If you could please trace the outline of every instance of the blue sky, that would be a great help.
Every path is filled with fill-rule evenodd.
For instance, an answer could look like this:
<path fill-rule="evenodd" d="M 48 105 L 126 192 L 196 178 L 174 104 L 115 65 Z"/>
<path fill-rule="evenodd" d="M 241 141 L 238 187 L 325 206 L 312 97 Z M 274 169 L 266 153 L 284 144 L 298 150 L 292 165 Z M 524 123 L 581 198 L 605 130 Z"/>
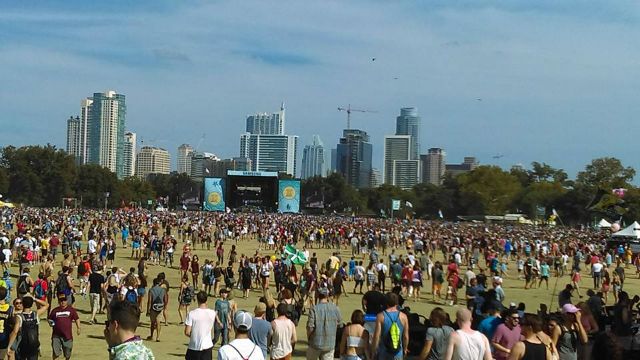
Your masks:
<path fill-rule="evenodd" d="M 395 119 L 402 107 L 417 106 L 422 119 L 422 153 L 432 146 L 445 148 L 449 163 L 461 163 L 463 156 L 475 156 L 484 164 L 508 166 L 542 161 L 568 171 L 572 176 L 594 157 L 616 156 L 625 164 L 640 169 L 635 143 L 640 131 L 640 100 L 640 6 L 637 2 L 537 1 L 281 1 L 94 1 L 0 2 L 0 146 L 52 143 L 64 148 L 67 117 L 78 114 L 81 98 L 111 88 L 127 96 L 127 127 L 147 143 L 167 148 L 174 155 L 180 143 L 197 144 L 205 133 L 200 149 L 226 157 L 237 156 L 246 114 L 276 111 L 283 100 L 287 106 L 287 133 L 299 135 L 301 148 L 317 133 L 326 145 L 336 144 L 347 117 L 335 108 L 348 105 L 378 111 L 370 114 L 353 113 L 352 124 L 371 133 L 374 144 L 374 164 L 381 168 L 383 135 L 395 132 Z M 498 160 L 491 158 L 497 154 L 505 155 Z"/>

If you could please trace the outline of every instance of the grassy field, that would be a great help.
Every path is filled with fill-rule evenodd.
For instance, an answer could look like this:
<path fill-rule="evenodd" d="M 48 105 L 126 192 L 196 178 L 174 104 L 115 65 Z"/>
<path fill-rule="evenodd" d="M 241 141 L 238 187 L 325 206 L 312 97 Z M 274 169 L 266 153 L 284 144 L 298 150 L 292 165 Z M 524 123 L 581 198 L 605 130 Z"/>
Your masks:
<path fill-rule="evenodd" d="M 163 266 L 149 266 L 149 279 L 153 278 L 160 272 L 165 272 L 171 285 L 169 311 L 169 326 L 162 327 L 161 342 L 145 342 L 153 351 L 157 359 L 183 358 L 188 344 L 188 338 L 183 334 L 184 328 L 180 326 L 177 311 L 177 300 L 179 280 L 179 272 L 177 268 L 169 269 Z M 103 325 L 89 325 L 90 314 L 89 300 L 78 296 L 75 306 L 79 312 L 82 322 L 81 335 L 74 338 L 73 358 L 83 358 L 93 356 L 100 358 L 107 358 L 107 346 L 102 336 Z M 557 278 L 550 278 L 549 291 L 545 287 L 541 289 L 523 290 L 524 282 L 517 279 L 515 265 L 511 263 L 508 276 L 503 285 L 506 294 L 505 304 L 512 302 L 525 302 L 528 311 L 533 312 L 538 309 L 540 303 L 551 304 L 554 311 L 557 306 L 557 297 L 551 295 Z M 434 307 L 441 306 L 453 315 L 455 307 L 431 301 L 430 281 L 427 281 L 424 293 L 420 301 L 408 300 L 405 304 L 414 312 L 427 316 Z M 361 296 L 349 293 L 347 297 L 341 297 L 339 305 L 344 320 L 348 321 L 353 310 L 360 308 Z M 298 326 L 298 336 L 301 340 L 296 347 L 293 358 L 303 358 L 307 347 L 305 328 L 307 318 L 303 316 Z M 40 329 L 42 346 L 41 351 L 43 358 L 51 358 L 50 336 L 52 331 L 46 322 L 41 322 Z M 238 298 L 242 293 L 238 290 L 234 290 L 239 309 L 252 311 L 261 293 L 257 291 L 252 291 L 249 299 Z M 640 293 L 640 282 L 635 275 L 635 269 L 629 267 L 625 288 L 632 296 Z M 128 270 L 130 266 L 136 266 L 137 261 L 129 259 L 130 249 L 118 249 L 116 265 Z M 240 241 L 238 244 L 239 254 L 253 254 L 257 248 L 256 241 Z M 149 320 L 143 314 L 138 332 L 144 339 L 149 335 Z M 201 265 L 206 258 L 213 259 L 215 255 L 213 250 L 208 251 L 197 248 L 194 252 L 198 255 Z M 327 259 L 332 250 L 326 249 L 310 249 L 317 253 L 320 260 Z M 581 284 L 582 294 L 586 291 L 592 283 L 591 277 L 585 274 Z M 558 280 L 556 293 L 569 282 L 570 277 L 566 276 Z M 343 259 L 349 259 L 350 250 L 342 250 Z M 97 320 L 102 324 L 106 319 L 106 315 L 98 315 Z M 350 293 L 354 284 L 348 281 L 345 286 Z M 180 253 L 175 253 L 176 268 Z M 215 299 L 211 298 L 209 304 L 212 308 Z M 613 304 L 612 295 L 608 303 Z M 231 245 L 227 245 L 226 253 Z M 263 254 L 271 254 L 263 251 Z M 13 273 L 18 272 L 14 268 Z"/>

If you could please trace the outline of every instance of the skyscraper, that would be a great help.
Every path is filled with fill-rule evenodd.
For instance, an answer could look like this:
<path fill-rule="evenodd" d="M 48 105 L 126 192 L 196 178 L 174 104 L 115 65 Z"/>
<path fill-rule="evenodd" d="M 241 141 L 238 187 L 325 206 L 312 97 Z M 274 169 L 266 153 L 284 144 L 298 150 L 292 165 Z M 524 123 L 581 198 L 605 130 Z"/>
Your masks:
<path fill-rule="evenodd" d="M 80 122 L 80 142 L 81 164 L 87 164 L 88 160 L 89 123 L 91 112 L 91 106 L 93 102 L 92 98 L 86 98 L 81 101 Z"/>
<path fill-rule="evenodd" d="M 188 144 L 183 144 L 178 147 L 177 162 L 177 169 L 178 173 L 191 174 L 191 159 L 193 152 L 193 148 Z"/>
<path fill-rule="evenodd" d="M 364 131 L 356 129 L 343 129 L 343 136 L 338 142 L 336 152 L 336 169 L 338 173 L 342 174 L 346 181 L 351 185 L 357 188 L 368 188 L 371 184 L 372 158 L 372 145 L 368 134 Z"/>
<path fill-rule="evenodd" d="M 220 160 L 215 154 L 204 152 L 193 152 L 190 157 L 190 176 L 193 180 L 198 181 L 202 181 L 206 177 L 213 177 L 213 170 L 216 162 Z"/>
<path fill-rule="evenodd" d="M 285 135 L 285 111 L 284 102 L 281 105 L 280 111 L 276 113 L 258 113 L 248 116 L 246 120 L 246 132 L 250 134 L 279 135 Z"/>
<path fill-rule="evenodd" d="M 67 137 L 66 152 L 70 155 L 74 156 L 76 164 L 81 165 L 83 156 L 81 151 L 82 147 L 81 142 L 81 131 L 80 118 L 71 116 L 67 121 Z"/>
<path fill-rule="evenodd" d="M 283 103 L 278 113 L 259 113 L 255 115 L 248 116 L 246 120 L 246 133 L 241 135 L 240 140 L 240 157 L 247 158 L 250 160 L 252 171 L 273 171 L 284 172 L 293 176 L 297 176 L 297 156 L 298 136 L 285 134 L 285 109 Z"/>
<path fill-rule="evenodd" d="M 386 135 L 384 145 L 383 174 L 383 180 L 385 184 L 389 184 L 401 187 L 403 189 L 410 189 L 419 182 L 420 172 L 420 160 L 411 158 L 413 151 L 412 152 L 413 137 L 410 135 Z"/>
<path fill-rule="evenodd" d="M 401 114 L 396 119 L 396 135 L 411 135 L 411 147 L 410 160 L 419 160 L 420 146 L 419 136 L 421 119 L 418 115 L 417 108 L 413 107 L 408 107 L 406 108 L 401 108 Z"/>
<path fill-rule="evenodd" d="M 444 150 L 440 148 L 430 148 L 427 154 L 421 155 L 422 169 L 423 174 L 422 178 L 422 182 L 437 185 L 442 185 L 443 176 L 445 175 L 445 162 L 446 154 Z"/>
<path fill-rule="evenodd" d="M 160 148 L 148 146 L 143 146 L 136 157 L 136 170 L 135 175 L 145 180 L 149 174 L 170 174 L 170 156 L 167 150 Z"/>
<path fill-rule="evenodd" d="M 104 93 L 94 93 L 88 118 L 87 144 L 88 152 L 88 162 L 100 165 L 116 173 L 119 179 L 126 176 L 124 169 L 124 155 L 126 107 L 125 100 L 125 96 L 114 91 L 108 91 Z"/>
<path fill-rule="evenodd" d="M 325 176 L 326 172 L 324 146 L 318 135 L 314 135 L 313 138 L 312 144 L 306 145 L 303 151 L 302 162 L 302 170 L 301 177 L 304 179 L 310 178 L 316 176 Z"/>
<path fill-rule="evenodd" d="M 124 162 L 123 177 L 130 177 L 135 175 L 136 165 L 135 166 L 136 160 L 136 134 L 132 132 L 125 132 L 124 151 Z"/>
<path fill-rule="evenodd" d="M 251 171 L 270 171 L 283 172 L 293 176 L 297 175 L 297 158 L 298 136 L 294 135 L 266 135 L 242 134 L 240 138 L 240 157 L 251 159 Z"/>

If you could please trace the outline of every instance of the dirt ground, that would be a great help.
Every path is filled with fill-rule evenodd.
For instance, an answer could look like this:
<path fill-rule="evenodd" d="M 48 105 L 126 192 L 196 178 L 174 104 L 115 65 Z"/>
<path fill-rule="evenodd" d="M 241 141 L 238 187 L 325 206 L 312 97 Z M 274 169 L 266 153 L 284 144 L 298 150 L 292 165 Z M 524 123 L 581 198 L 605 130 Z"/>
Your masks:
<path fill-rule="evenodd" d="M 178 260 L 181 254 L 181 243 L 175 256 L 176 262 L 172 269 L 162 266 L 150 266 L 148 271 L 149 279 L 153 279 L 159 272 L 165 272 L 171 285 L 168 317 L 169 325 L 162 327 L 160 342 L 145 342 L 153 351 L 157 359 L 165 359 L 184 358 L 189 339 L 183 333 L 184 327 L 180 325 L 177 310 L 178 304 L 177 300 L 179 280 Z M 78 296 L 75 306 L 79 313 L 82 323 L 80 336 L 76 336 L 74 328 L 74 346 L 72 358 L 89 358 L 94 355 L 101 359 L 107 358 L 107 345 L 102 335 L 104 325 L 89 325 L 90 313 L 89 300 Z M 556 278 L 550 278 L 548 291 L 543 283 L 542 288 L 523 290 L 524 281 L 518 279 L 513 261 L 509 268 L 509 276 L 505 280 L 503 287 L 506 294 L 505 304 L 524 302 L 528 312 L 535 312 L 541 303 L 551 304 L 554 311 L 557 307 L 557 296 L 552 295 L 556 282 Z M 428 317 L 430 311 L 437 306 L 441 306 L 452 315 L 456 311 L 454 306 L 444 305 L 443 301 L 431 302 L 430 281 L 426 281 L 421 300 L 407 300 L 405 304 L 413 311 Z M 344 322 L 348 321 L 353 310 L 361 308 L 361 296 L 352 294 L 353 282 L 346 282 L 346 288 L 349 293 L 340 299 L 339 306 Z M 308 318 L 303 315 L 298 326 L 298 343 L 294 352 L 294 358 L 303 358 L 307 347 L 305 327 Z M 249 299 L 241 299 L 241 290 L 234 290 L 234 297 L 238 305 L 238 309 L 252 311 L 262 292 L 254 289 L 251 293 Z M 46 322 L 40 322 L 42 359 L 51 358 L 50 328 Z M 137 261 L 130 259 L 131 249 L 118 248 L 116 256 L 116 265 L 126 270 L 136 265 Z M 632 295 L 640 293 L 640 281 L 635 274 L 635 270 L 630 266 L 627 270 L 627 281 L 624 288 Z M 238 254 L 253 254 L 258 247 L 257 241 L 238 241 Z M 145 339 L 149 334 L 149 320 L 143 313 L 137 333 Z M 195 252 L 203 265 L 205 259 L 215 259 L 214 250 L 206 251 L 197 246 Z M 316 251 L 320 260 L 327 259 L 333 249 L 309 249 L 312 253 Z M 592 283 L 590 275 L 584 275 L 581 285 L 583 295 Z M 569 282 L 569 276 L 564 276 L 557 281 L 556 294 Z M 350 259 L 350 250 L 341 249 L 342 259 Z M 107 315 L 97 315 L 98 324 L 103 323 Z M 212 308 L 216 298 L 211 297 L 208 305 Z M 225 256 L 229 252 L 230 245 L 225 245 Z M 261 251 L 265 255 L 272 255 L 273 251 Z M 404 254 L 404 250 L 397 249 L 397 254 Z M 610 296 L 609 305 L 613 303 L 612 295 Z M 17 269 L 12 269 L 12 273 L 16 273 Z M 218 345 L 213 349 L 217 351 Z"/>

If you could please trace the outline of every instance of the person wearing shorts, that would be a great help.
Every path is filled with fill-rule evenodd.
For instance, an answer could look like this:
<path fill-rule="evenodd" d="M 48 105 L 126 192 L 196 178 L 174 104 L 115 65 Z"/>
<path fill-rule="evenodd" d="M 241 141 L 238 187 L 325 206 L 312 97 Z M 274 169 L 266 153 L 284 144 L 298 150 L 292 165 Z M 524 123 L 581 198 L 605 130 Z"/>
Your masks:
<path fill-rule="evenodd" d="M 54 360 L 64 355 L 65 359 L 70 359 L 73 346 L 73 336 L 72 325 L 75 323 L 78 335 L 80 335 L 80 324 L 79 317 L 76 311 L 72 306 L 68 304 L 66 295 L 62 293 L 58 295 L 59 306 L 53 309 L 49 314 L 48 319 L 53 327 L 52 334 L 52 342 L 53 358 Z"/>

